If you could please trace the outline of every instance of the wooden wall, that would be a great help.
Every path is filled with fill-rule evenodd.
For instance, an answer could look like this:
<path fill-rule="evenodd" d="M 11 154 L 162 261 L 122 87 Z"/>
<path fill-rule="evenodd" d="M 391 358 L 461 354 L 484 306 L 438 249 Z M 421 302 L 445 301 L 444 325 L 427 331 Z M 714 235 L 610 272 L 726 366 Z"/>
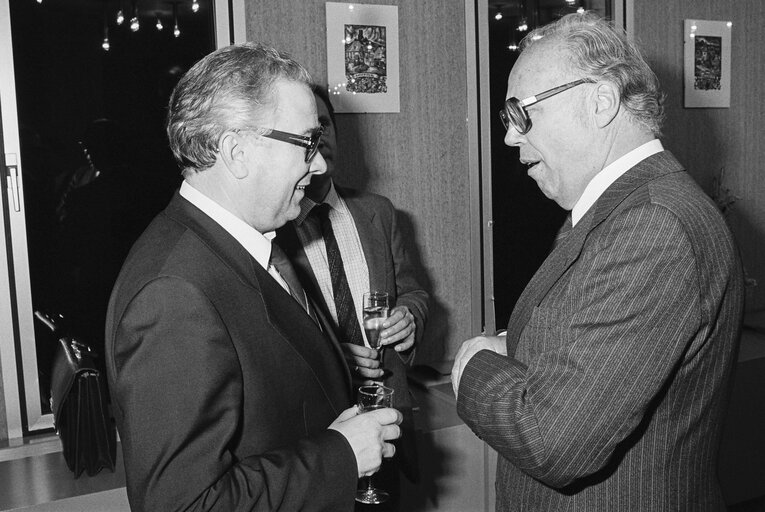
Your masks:
<path fill-rule="evenodd" d="M 664 142 L 665 147 L 673 152 L 706 191 L 710 192 L 713 177 L 721 168 L 725 169 L 724 185 L 738 198 L 728 219 L 739 244 L 747 274 L 760 284 L 747 288 L 747 310 L 765 309 L 765 142 L 765 29 L 765 2 L 757 0 L 678 0 L 671 2 L 660 0 L 640 0 L 634 2 L 635 35 L 642 46 L 649 62 L 657 73 L 668 98 Z M 684 109 L 683 104 L 683 19 L 732 21 L 731 107 L 724 109 Z"/>
<path fill-rule="evenodd" d="M 374 0 L 361 3 L 398 5 L 400 60 L 400 113 L 374 114 L 338 114 L 337 119 L 342 172 L 338 176 L 339 183 L 386 195 L 405 214 L 432 287 L 433 298 L 425 342 L 417 355 L 420 362 L 452 357 L 460 343 L 480 328 L 480 302 L 471 305 L 471 264 L 481 264 L 471 260 L 470 232 L 480 227 L 470 225 L 470 206 L 466 116 L 467 109 L 464 0 Z M 307 67 L 316 81 L 327 82 L 325 0 L 248 0 L 246 4 L 246 39 L 268 43 L 290 54 Z"/>

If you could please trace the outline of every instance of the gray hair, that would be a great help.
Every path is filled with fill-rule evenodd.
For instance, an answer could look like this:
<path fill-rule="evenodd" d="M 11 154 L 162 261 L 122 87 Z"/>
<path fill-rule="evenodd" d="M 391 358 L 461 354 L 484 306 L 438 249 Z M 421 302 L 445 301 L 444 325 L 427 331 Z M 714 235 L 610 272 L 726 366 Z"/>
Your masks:
<path fill-rule="evenodd" d="M 558 42 L 571 54 L 571 68 L 583 72 L 587 78 L 608 81 L 617 86 L 621 96 L 621 103 L 632 119 L 648 128 L 657 138 L 661 133 L 661 126 L 664 119 L 664 95 L 660 89 L 659 81 L 642 56 L 636 45 L 628 39 L 624 30 L 592 13 L 573 13 L 565 16 L 553 23 L 533 30 L 522 41 L 520 47 L 522 52 L 543 40 Z"/>
<path fill-rule="evenodd" d="M 166 127 L 171 150 L 183 171 L 207 169 L 215 163 L 219 140 L 226 131 L 247 128 L 256 119 L 277 108 L 273 101 L 273 84 L 281 79 L 305 83 L 309 87 L 312 79 L 305 68 L 285 54 L 271 47 L 256 43 L 243 43 L 222 48 L 210 53 L 199 61 L 180 79 L 171 96 Z"/>

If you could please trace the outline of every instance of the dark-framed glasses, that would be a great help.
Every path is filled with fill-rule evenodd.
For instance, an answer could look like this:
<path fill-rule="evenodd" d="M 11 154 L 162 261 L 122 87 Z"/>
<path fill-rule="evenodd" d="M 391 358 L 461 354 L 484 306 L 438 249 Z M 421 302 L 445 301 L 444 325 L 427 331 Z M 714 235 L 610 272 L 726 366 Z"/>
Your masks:
<path fill-rule="evenodd" d="M 267 131 L 260 134 L 261 136 L 302 147 L 306 148 L 305 163 L 310 162 L 317 152 L 320 140 L 324 131 L 324 127 L 320 125 L 312 131 L 310 136 L 305 136 L 282 131 L 274 129 L 266 129 Z M 246 128 L 247 130 L 262 131 L 264 128 Z"/>
<path fill-rule="evenodd" d="M 531 120 L 528 115 L 526 108 L 550 97 L 565 91 L 583 83 L 595 83 L 595 80 L 586 78 L 570 82 L 522 100 L 512 97 L 506 100 L 503 109 L 500 110 L 499 115 L 505 129 L 508 130 L 511 126 L 521 135 L 528 133 L 532 126 Z"/>

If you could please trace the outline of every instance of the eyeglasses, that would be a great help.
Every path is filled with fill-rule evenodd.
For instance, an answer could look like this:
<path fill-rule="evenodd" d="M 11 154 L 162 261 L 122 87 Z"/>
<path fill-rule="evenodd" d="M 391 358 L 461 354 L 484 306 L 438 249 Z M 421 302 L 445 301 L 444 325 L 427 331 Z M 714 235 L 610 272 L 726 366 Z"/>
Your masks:
<path fill-rule="evenodd" d="M 512 126 L 521 136 L 528 133 L 533 125 L 528 115 L 526 108 L 552 96 L 558 94 L 583 83 L 595 83 L 595 80 L 586 78 L 570 82 L 522 100 L 512 97 L 506 100 L 503 109 L 498 113 L 506 131 Z"/>
<path fill-rule="evenodd" d="M 305 162 L 310 162 L 317 152 L 320 140 L 324 131 L 324 126 L 319 126 L 312 131 L 309 137 L 268 128 L 267 132 L 260 134 L 261 136 L 303 147 L 306 149 Z M 245 128 L 246 130 L 261 131 L 263 128 Z"/>

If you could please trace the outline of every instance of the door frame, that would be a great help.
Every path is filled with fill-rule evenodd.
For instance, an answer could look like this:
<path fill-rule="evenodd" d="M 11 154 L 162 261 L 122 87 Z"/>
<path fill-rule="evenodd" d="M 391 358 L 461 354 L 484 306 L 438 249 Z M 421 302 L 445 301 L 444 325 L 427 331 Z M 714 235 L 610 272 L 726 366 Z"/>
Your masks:
<path fill-rule="evenodd" d="M 7 71 L 0 74 L 0 144 L 3 150 L 0 156 L 3 172 L 2 184 L 4 191 L 0 213 L 0 315 L 0 377 L 2 381 L 0 401 L 0 440 L 5 436 L 2 427 L 5 422 L 9 441 L 23 437 L 25 423 L 29 434 L 53 428 L 53 415 L 43 413 L 41 408 L 35 343 L 26 224 L 24 208 L 24 190 L 21 170 L 19 128 L 11 35 L 10 0 L 0 0 L 0 68 Z M 212 0 L 216 48 L 245 40 L 244 0 Z"/>

